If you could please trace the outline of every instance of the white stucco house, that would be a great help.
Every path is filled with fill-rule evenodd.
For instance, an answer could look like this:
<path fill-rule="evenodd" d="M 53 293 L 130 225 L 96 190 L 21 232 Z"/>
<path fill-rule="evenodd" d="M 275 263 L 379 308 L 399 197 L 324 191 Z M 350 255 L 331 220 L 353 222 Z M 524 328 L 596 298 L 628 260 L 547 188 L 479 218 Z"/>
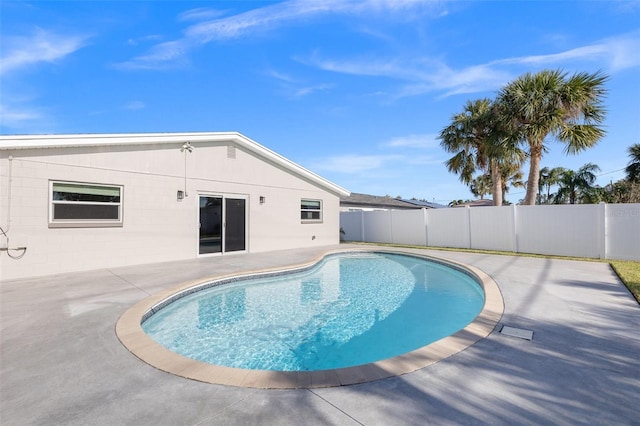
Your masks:
<path fill-rule="evenodd" d="M 350 195 L 348 191 L 238 133 L 180 133 L 0 136 L 0 280 L 4 280 L 138 264 L 335 244 L 339 243 L 339 197 Z"/>

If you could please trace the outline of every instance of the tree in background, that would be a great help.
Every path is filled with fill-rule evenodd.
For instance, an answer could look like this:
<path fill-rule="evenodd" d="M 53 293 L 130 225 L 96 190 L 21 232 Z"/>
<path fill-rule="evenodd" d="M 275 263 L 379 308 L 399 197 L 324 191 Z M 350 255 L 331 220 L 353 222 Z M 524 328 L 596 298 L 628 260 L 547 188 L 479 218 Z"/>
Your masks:
<path fill-rule="evenodd" d="M 500 172 L 503 177 L 503 186 L 502 190 L 503 196 L 503 204 L 508 204 L 506 199 L 506 195 L 508 192 L 509 185 L 515 188 L 524 188 L 527 186 L 523 180 L 523 174 L 521 170 L 521 164 L 510 163 L 503 163 L 500 168 Z"/>
<path fill-rule="evenodd" d="M 538 186 L 538 204 L 550 204 L 552 201 L 551 187 L 558 184 L 560 177 L 565 170 L 563 167 L 557 167 L 551 168 L 545 167 L 540 170 L 540 174 Z M 546 188 L 546 194 L 542 192 Z"/>
<path fill-rule="evenodd" d="M 528 73 L 521 76 L 501 89 L 496 101 L 500 108 L 500 115 L 510 129 L 511 135 L 527 145 L 530 165 L 524 204 L 529 205 L 535 204 L 537 191 L 539 186 L 540 166 L 542 155 L 546 149 L 545 140 L 549 134 L 565 145 L 565 153 L 574 154 L 593 146 L 604 136 L 605 132 L 600 125 L 604 120 L 606 112 L 602 104 L 606 91 L 604 85 L 608 77 L 599 72 L 593 74 L 585 73 L 577 73 L 569 77 L 562 71 L 545 70 L 534 74 Z"/>
<path fill-rule="evenodd" d="M 562 173 L 558 182 L 559 188 L 554 200 L 555 204 L 562 204 L 566 203 L 573 204 L 584 202 L 589 203 L 597 202 L 598 197 L 596 188 L 592 187 L 596 180 L 596 173 L 601 169 L 593 163 L 587 163 L 576 171 L 570 170 L 566 170 Z"/>
<path fill-rule="evenodd" d="M 524 154 L 502 128 L 498 115 L 500 109 L 490 100 L 486 98 L 474 101 L 468 101 L 461 113 L 453 115 L 450 125 L 443 129 L 440 134 L 441 146 L 446 151 L 455 155 L 445 162 L 448 170 L 459 175 L 462 182 L 468 185 L 472 184 L 474 174 L 478 171 L 490 174 L 493 199 L 493 204 L 497 206 L 502 204 L 503 177 L 500 173 L 500 165 L 506 162 L 521 164 L 524 158 Z"/>
<path fill-rule="evenodd" d="M 628 148 L 630 160 L 625 170 L 627 176 L 627 180 L 633 183 L 640 183 L 640 144 L 634 144 Z"/>
<path fill-rule="evenodd" d="M 603 188 L 603 197 L 602 201 L 609 203 L 640 203 L 640 182 L 632 182 L 626 179 L 623 179 L 616 182 L 612 182 Z"/>
<path fill-rule="evenodd" d="M 484 196 L 492 193 L 492 181 L 490 176 L 486 174 L 483 174 L 478 176 L 471 181 L 469 185 L 470 190 L 475 197 L 479 197 L 480 199 L 484 199 Z"/>
<path fill-rule="evenodd" d="M 448 171 L 459 175 L 460 181 L 468 185 L 473 181 L 473 175 L 479 170 L 483 172 L 487 171 L 489 167 L 489 159 L 487 151 L 488 140 L 493 134 L 492 121 L 492 101 L 486 98 L 474 101 L 468 101 L 460 113 L 453 115 L 450 125 L 443 129 L 440 134 L 441 146 L 447 152 L 454 153 L 454 156 L 445 162 Z"/>

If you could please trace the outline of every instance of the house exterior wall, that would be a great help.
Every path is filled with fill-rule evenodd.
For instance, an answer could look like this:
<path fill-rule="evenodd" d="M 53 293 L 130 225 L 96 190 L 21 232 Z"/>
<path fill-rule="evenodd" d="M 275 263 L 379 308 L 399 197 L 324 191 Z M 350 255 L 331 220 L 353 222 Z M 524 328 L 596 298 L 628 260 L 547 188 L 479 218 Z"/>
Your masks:
<path fill-rule="evenodd" d="M 188 259 L 198 257 L 199 225 L 199 195 L 239 195 L 247 198 L 247 251 L 254 252 L 335 244 L 339 243 L 339 196 L 311 181 L 232 142 L 215 141 L 194 143 L 194 152 L 181 152 L 182 142 L 157 144 L 60 147 L 0 150 L 0 224 L 9 236 L 9 248 L 26 246 L 26 254 L 19 260 L 10 259 L 6 251 L 0 252 L 0 279 L 4 280 L 93 269 Z M 49 226 L 50 180 L 115 185 L 122 185 L 123 225 L 119 227 L 54 228 Z M 302 198 L 321 200 L 323 205 L 323 219 L 321 223 L 302 223 L 300 217 L 300 202 Z M 177 201 L 177 190 L 186 190 L 188 196 L 181 201 Z M 266 200 L 262 205 L 259 201 L 261 196 Z"/>

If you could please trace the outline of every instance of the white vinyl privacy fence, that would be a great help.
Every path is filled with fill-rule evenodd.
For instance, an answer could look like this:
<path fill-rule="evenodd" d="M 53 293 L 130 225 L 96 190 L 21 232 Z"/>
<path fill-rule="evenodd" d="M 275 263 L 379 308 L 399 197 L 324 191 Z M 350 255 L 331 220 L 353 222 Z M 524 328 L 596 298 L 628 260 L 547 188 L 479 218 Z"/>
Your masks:
<path fill-rule="evenodd" d="M 640 260 L 640 204 L 600 204 L 585 205 L 554 205 L 459 208 L 408 210 L 366 211 L 341 212 L 340 225 L 344 232 L 343 240 L 350 241 L 403 244 L 427 246 L 480 249 L 593 258 L 629 260 Z"/>

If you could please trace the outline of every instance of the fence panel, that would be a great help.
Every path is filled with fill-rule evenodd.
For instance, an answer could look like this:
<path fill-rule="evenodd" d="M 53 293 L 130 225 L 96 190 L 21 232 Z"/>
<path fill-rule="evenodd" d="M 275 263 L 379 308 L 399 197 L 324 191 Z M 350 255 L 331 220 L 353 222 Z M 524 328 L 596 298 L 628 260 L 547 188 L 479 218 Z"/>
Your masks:
<path fill-rule="evenodd" d="M 640 204 L 607 204 L 605 213 L 607 227 L 605 237 L 605 242 L 607 257 L 612 259 L 633 260 L 640 260 Z"/>
<path fill-rule="evenodd" d="M 448 209 L 431 209 L 427 211 L 427 244 L 431 246 L 465 248 L 470 248 L 469 233 L 469 208 L 450 208 Z"/>
<path fill-rule="evenodd" d="M 515 212 L 514 207 L 492 207 L 470 208 L 470 215 L 471 248 L 478 249 L 508 251 L 516 251 L 514 244 L 514 216 Z"/>
<path fill-rule="evenodd" d="M 365 212 L 363 230 L 364 228 L 364 235 L 367 242 L 386 243 L 392 243 L 391 226 L 391 217 L 392 211 L 371 211 L 369 212 Z"/>
<path fill-rule="evenodd" d="M 640 204 L 600 204 L 596 205 L 553 205 L 435 209 L 410 211 L 387 211 L 341 212 L 341 227 L 345 230 L 344 240 L 421 245 L 437 247 L 472 248 L 582 257 L 633 260 L 640 260 Z"/>
<path fill-rule="evenodd" d="M 598 210 L 599 205 L 552 205 L 518 206 L 516 223 L 518 251 L 528 253 L 551 254 L 568 256 L 591 257 L 596 258 L 600 257 L 599 248 Z"/>
<path fill-rule="evenodd" d="M 344 240 L 349 241 L 366 241 L 363 234 L 363 229 L 364 211 L 350 211 L 348 212 L 340 212 L 340 227 L 344 234 L 340 237 Z"/>
<path fill-rule="evenodd" d="M 427 245 L 426 232 L 425 215 L 424 210 L 396 210 L 392 212 L 391 218 L 392 242 L 398 244 L 421 245 Z"/>

